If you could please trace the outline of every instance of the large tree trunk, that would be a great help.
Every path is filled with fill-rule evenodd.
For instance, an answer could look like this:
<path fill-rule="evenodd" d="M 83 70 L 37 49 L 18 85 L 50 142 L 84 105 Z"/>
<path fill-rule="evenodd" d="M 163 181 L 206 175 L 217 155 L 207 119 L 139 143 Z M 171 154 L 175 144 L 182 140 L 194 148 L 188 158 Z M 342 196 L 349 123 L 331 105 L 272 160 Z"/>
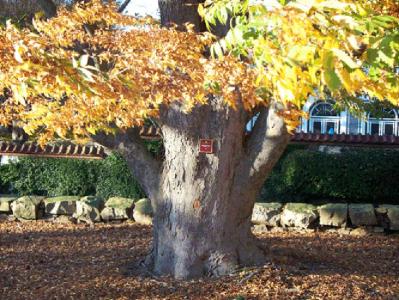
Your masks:
<path fill-rule="evenodd" d="M 289 137 L 283 120 L 274 104 L 267 108 L 262 108 L 253 130 L 249 135 L 244 134 L 248 115 L 239 104 L 237 109 L 230 108 L 219 98 L 214 98 L 206 105 L 196 107 L 187 115 L 177 102 L 161 112 L 160 121 L 165 151 L 165 159 L 162 164 L 149 155 L 135 129 L 113 136 L 99 135 L 93 138 L 101 144 L 118 151 L 124 156 L 136 177 L 151 200 L 154 209 L 153 232 L 153 249 L 146 261 L 148 267 L 158 275 L 170 275 L 181 279 L 228 274 L 240 266 L 261 264 L 265 257 L 250 230 L 250 219 L 256 197 L 262 185 L 288 144 Z M 198 152 L 201 138 L 214 139 L 214 153 L 206 154 Z"/>
<path fill-rule="evenodd" d="M 262 108 L 253 130 L 250 134 L 246 135 L 244 130 L 247 119 L 247 113 L 239 104 L 237 110 L 227 106 L 220 97 L 209 101 L 207 105 L 196 107 L 187 115 L 177 102 L 161 112 L 160 121 L 165 150 L 165 159 L 162 164 L 148 155 L 135 131 L 115 136 L 98 136 L 95 140 L 120 152 L 127 160 L 138 180 L 151 200 L 154 210 L 153 233 L 153 249 L 146 261 L 148 267 L 158 275 L 170 275 L 181 279 L 228 274 L 240 266 L 261 264 L 265 257 L 250 230 L 250 219 L 256 197 L 262 185 L 288 144 L 289 138 L 284 121 L 278 113 L 278 108 L 273 104 L 268 108 Z M 198 152 L 201 138 L 214 139 L 214 153 L 206 154 Z"/>
<path fill-rule="evenodd" d="M 198 107 L 189 114 L 183 113 L 178 105 L 168 109 L 162 117 L 163 121 L 162 129 L 165 148 L 165 158 L 158 197 L 153 202 L 155 211 L 153 251 L 149 259 L 156 274 L 167 274 L 179 278 L 192 278 L 206 275 L 215 276 L 227 274 L 235 270 L 238 266 L 259 264 L 264 262 L 264 255 L 250 231 L 250 219 L 256 196 L 267 174 L 271 170 L 273 163 L 264 169 L 262 179 L 252 178 L 253 182 L 249 181 L 255 162 L 246 151 L 248 145 L 244 131 L 247 120 L 247 114 L 242 108 L 235 110 L 226 106 L 221 99 L 213 99 L 209 105 Z M 212 155 L 199 153 L 199 142 L 201 138 L 213 139 L 215 151 Z M 286 139 L 282 138 L 283 146 L 273 147 L 273 162 L 277 160 L 285 146 Z M 279 131 L 284 134 L 285 126 L 280 126 Z"/>
<path fill-rule="evenodd" d="M 166 156 L 161 182 L 161 197 L 155 201 L 154 238 L 154 271 L 159 274 L 171 274 L 179 278 L 188 278 L 201 276 L 205 274 L 220 275 L 232 271 L 239 263 L 246 262 L 251 257 L 246 254 L 252 254 L 255 263 L 260 259 L 257 249 L 253 247 L 250 231 L 249 216 L 251 212 L 251 200 L 247 201 L 245 194 L 241 194 L 243 189 L 234 186 L 237 175 L 235 168 L 239 163 L 243 150 L 243 131 L 246 118 L 242 110 L 237 111 L 227 108 L 219 103 L 200 107 L 188 115 L 183 114 L 178 106 L 168 110 L 165 123 L 162 127 Z M 199 140 L 202 138 L 214 139 L 215 154 L 199 154 Z"/>

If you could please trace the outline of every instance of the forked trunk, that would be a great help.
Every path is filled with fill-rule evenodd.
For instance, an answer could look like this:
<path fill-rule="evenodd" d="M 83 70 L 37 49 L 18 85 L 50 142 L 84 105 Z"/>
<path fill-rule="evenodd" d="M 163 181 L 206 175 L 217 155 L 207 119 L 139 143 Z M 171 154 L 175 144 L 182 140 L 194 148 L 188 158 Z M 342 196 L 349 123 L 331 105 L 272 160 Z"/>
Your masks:
<path fill-rule="evenodd" d="M 222 101 L 215 99 L 211 104 L 197 108 L 189 114 L 184 114 L 178 106 L 169 109 L 163 117 L 165 122 L 162 127 L 165 149 L 165 159 L 158 198 L 154 202 L 155 210 L 153 251 L 151 257 L 152 266 L 156 274 L 166 274 L 185 279 L 207 275 L 221 275 L 231 273 L 237 266 L 257 264 L 263 262 L 264 256 L 250 231 L 250 219 L 257 191 L 248 186 L 242 186 L 242 178 L 248 178 L 249 174 L 238 173 L 244 154 L 246 112 L 242 109 L 235 110 L 224 105 Z M 199 148 L 200 139 L 214 139 L 214 153 L 209 154 L 200 153 Z"/>
<path fill-rule="evenodd" d="M 280 115 L 278 107 L 272 103 L 268 108 L 261 108 L 255 126 L 249 135 L 244 134 L 248 113 L 237 103 L 237 109 L 229 108 L 220 98 L 210 99 L 208 105 L 198 106 L 187 114 L 176 102 L 161 111 L 159 120 L 161 127 L 165 150 L 165 160 L 161 163 L 149 155 L 136 130 L 114 136 L 100 135 L 95 137 L 98 142 L 112 148 L 123 155 L 152 202 L 154 210 L 153 234 L 153 249 L 146 261 L 147 266 L 158 275 L 170 275 L 176 278 L 184 279 L 205 276 L 216 276 L 230 273 L 239 266 L 256 265 L 263 262 L 265 257 L 250 230 L 251 214 L 257 194 L 268 175 L 286 147 L 289 138 L 284 121 Z M 211 139 L 214 143 L 214 152 L 207 154 L 199 152 L 200 139 Z"/>

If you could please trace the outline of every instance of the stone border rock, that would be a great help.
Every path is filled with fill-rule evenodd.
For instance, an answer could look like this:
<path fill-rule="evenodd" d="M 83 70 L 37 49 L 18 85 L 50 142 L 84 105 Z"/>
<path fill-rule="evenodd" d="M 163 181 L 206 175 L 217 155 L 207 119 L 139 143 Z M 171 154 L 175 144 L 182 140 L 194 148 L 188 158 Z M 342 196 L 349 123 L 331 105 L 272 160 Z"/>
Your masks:
<path fill-rule="evenodd" d="M 366 232 L 371 233 L 381 233 L 385 230 L 395 231 L 399 230 L 399 205 L 388 205 L 382 204 L 375 207 L 371 204 L 356 204 L 334 203 L 328 203 L 317 207 L 313 205 L 304 203 L 256 203 L 252 215 L 252 222 L 254 225 L 254 231 L 259 233 L 272 229 L 275 231 L 279 228 L 290 230 L 300 229 L 305 230 L 318 228 L 321 229 L 339 229 L 343 232 L 348 228 L 348 232 L 353 231 L 353 235 L 359 235 Z"/>
<path fill-rule="evenodd" d="M 386 230 L 399 231 L 399 205 L 382 204 L 375 207 L 371 204 L 359 204 L 329 203 L 319 206 L 303 203 L 276 203 L 256 203 L 251 218 L 253 225 L 253 231 L 259 233 L 271 230 L 276 232 L 290 230 L 311 231 L 318 228 L 328 230 L 334 229 L 340 234 L 346 234 L 361 235 L 367 233 L 382 233 Z M 65 196 L 48 198 L 36 196 L 29 196 L 19 197 L 12 195 L 0 195 L 0 221 L 11 220 L 29 221 L 44 218 L 58 222 L 83 222 L 91 224 L 98 222 L 119 222 L 131 220 L 140 224 L 151 225 L 153 214 L 150 200 L 146 198 L 138 200 L 119 197 L 113 197 L 105 201 L 99 197 L 91 196 L 82 197 L 70 196 Z"/>
<path fill-rule="evenodd" d="M 152 224 L 152 211 L 150 199 L 144 199 L 138 200 L 119 197 L 112 197 L 105 201 L 101 197 L 91 196 L 80 197 L 76 196 L 67 196 L 51 197 L 47 198 L 39 196 L 27 196 L 19 197 L 12 195 L 0 195 L 0 221 L 10 221 L 14 220 L 25 221 L 31 221 L 40 219 L 44 219 L 60 223 L 74 222 L 75 223 L 84 222 L 92 225 L 97 222 L 120 222 L 130 220 L 138 223 L 147 225 Z M 139 204 L 135 209 L 135 203 Z M 132 216 L 136 215 L 137 220 Z"/>

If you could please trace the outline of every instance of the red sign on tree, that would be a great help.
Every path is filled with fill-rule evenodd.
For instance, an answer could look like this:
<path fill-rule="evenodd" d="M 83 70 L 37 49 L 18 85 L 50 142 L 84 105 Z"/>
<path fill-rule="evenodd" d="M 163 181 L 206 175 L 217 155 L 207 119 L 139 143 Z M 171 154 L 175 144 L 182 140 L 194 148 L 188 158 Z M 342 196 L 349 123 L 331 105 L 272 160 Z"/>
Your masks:
<path fill-rule="evenodd" d="M 200 139 L 199 150 L 200 153 L 212 154 L 213 152 L 213 140 L 211 139 Z"/>

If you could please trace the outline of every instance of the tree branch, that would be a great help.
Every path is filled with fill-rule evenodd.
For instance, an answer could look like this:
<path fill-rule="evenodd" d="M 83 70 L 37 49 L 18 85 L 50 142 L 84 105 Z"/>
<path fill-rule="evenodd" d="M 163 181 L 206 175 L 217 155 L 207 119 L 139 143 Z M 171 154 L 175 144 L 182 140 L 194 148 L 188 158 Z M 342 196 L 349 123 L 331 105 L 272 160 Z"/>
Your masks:
<path fill-rule="evenodd" d="M 277 114 L 278 109 L 274 103 L 268 108 L 262 108 L 259 116 L 247 143 L 245 156 L 238 168 L 238 174 L 249 174 L 247 175 L 239 176 L 237 184 L 244 186 L 248 186 L 257 191 L 259 190 L 284 151 L 290 139 L 285 123 L 282 117 Z"/>
<path fill-rule="evenodd" d="M 45 12 L 46 18 L 51 18 L 56 16 L 57 12 L 57 8 L 55 4 L 52 0 L 38 0 L 38 2 L 40 6 L 43 10 Z"/>
<path fill-rule="evenodd" d="M 104 147 L 109 151 L 115 151 L 121 154 L 126 160 L 136 179 L 137 179 L 147 196 L 154 200 L 157 195 L 161 171 L 162 163 L 154 158 L 148 151 L 143 141 L 140 137 L 138 128 L 130 129 L 125 133 L 120 133 L 112 135 L 99 134 L 93 137 L 92 137 L 94 141 Z"/>
<path fill-rule="evenodd" d="M 128 6 L 131 1 L 132 0 L 125 0 L 120 6 L 118 10 L 119 13 L 123 13 L 123 12 L 127 6 Z"/>

